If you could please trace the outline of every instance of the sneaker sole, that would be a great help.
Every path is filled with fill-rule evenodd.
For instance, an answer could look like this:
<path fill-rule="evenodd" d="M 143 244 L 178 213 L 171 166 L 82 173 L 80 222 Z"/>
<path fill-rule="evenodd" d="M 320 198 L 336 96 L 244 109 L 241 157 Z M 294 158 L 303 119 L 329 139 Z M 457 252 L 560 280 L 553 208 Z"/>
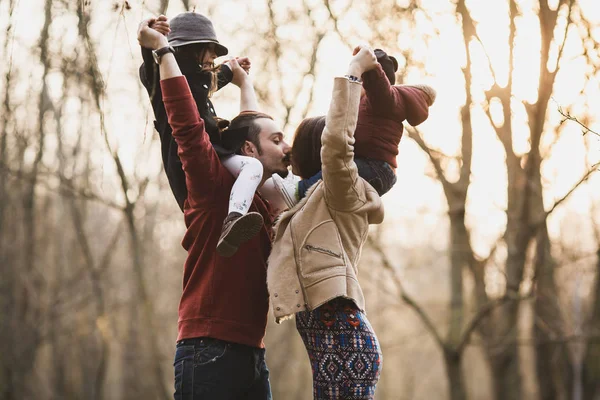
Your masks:
<path fill-rule="evenodd" d="M 219 242 L 216 249 L 219 254 L 224 257 L 230 257 L 237 252 L 240 245 L 256 236 L 261 230 L 263 223 L 263 217 L 258 213 L 252 212 L 245 215 L 235 222 L 228 234 L 222 239 Z"/>

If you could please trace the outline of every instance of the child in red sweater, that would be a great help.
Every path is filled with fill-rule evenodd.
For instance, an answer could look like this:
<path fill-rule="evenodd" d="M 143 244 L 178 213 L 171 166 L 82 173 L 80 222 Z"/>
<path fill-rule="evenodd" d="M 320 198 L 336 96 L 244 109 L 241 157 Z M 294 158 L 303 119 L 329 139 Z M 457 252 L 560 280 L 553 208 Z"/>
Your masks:
<path fill-rule="evenodd" d="M 414 126 L 418 125 L 428 118 L 429 108 L 435 101 L 436 91 L 428 85 L 395 85 L 395 73 L 398 68 L 397 60 L 380 49 L 376 49 L 375 54 L 379 63 L 379 67 L 362 74 L 363 92 L 359 107 L 358 123 L 355 132 L 354 152 L 359 175 L 368 182 L 382 195 L 389 191 L 396 181 L 395 169 L 399 143 L 403 133 L 403 120 Z M 282 194 L 287 206 L 291 208 L 304 196 L 309 187 L 321 179 L 321 171 L 311 171 L 304 176 L 313 176 L 304 180 L 294 177 L 284 179 L 277 175 L 273 175 L 273 181 Z M 303 124 L 307 123 L 325 126 L 325 116 L 305 120 Z M 357 76 L 349 78 L 359 80 Z M 312 165 L 320 165 L 320 161 Z"/>

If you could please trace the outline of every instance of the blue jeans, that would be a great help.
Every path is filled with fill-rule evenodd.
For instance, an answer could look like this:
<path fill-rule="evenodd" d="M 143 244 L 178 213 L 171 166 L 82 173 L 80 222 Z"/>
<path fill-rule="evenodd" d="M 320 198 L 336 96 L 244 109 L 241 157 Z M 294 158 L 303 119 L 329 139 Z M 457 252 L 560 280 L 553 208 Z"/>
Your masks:
<path fill-rule="evenodd" d="M 375 188 L 379 195 L 381 196 L 389 191 L 396 182 L 397 179 L 394 171 L 390 165 L 385 161 L 362 158 L 355 158 L 355 162 L 357 166 L 359 175 Z M 298 184 L 298 192 L 299 198 L 303 198 L 305 195 L 307 190 L 319 180 L 322 179 L 322 171 L 320 171 L 311 178 L 301 180 Z"/>
<path fill-rule="evenodd" d="M 175 400 L 272 400 L 269 378 L 269 372 L 265 360 L 265 350 L 261 349 L 210 338 L 181 339 L 177 344 L 174 366 L 175 374 Z"/>

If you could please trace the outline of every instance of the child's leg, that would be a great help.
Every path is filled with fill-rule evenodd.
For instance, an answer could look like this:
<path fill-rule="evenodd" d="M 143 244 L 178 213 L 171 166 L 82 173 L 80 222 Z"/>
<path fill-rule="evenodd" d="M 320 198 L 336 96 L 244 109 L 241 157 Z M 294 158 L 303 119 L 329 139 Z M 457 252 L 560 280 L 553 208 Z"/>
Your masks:
<path fill-rule="evenodd" d="M 390 190 L 396 182 L 397 178 L 395 173 L 391 166 L 387 163 L 385 161 L 361 158 L 356 158 L 355 162 L 357 165 L 359 175 L 375 188 L 380 196 L 382 196 Z"/>
<path fill-rule="evenodd" d="M 231 190 L 229 204 L 229 213 L 236 212 L 243 215 L 247 213 L 251 204 L 256 190 L 262 179 L 263 169 L 262 164 L 255 158 L 238 155 L 233 155 L 222 161 L 222 164 L 237 178 Z"/>
<path fill-rule="evenodd" d="M 237 178 L 231 190 L 228 214 L 224 221 L 223 226 L 216 250 L 221 256 L 229 257 L 235 254 L 241 244 L 249 240 L 259 233 L 263 225 L 263 219 L 261 214 L 256 212 L 248 212 L 256 190 L 261 181 L 263 172 L 262 164 L 254 158 L 237 155 L 233 155 L 222 161 L 222 164 Z"/>
<path fill-rule="evenodd" d="M 277 188 L 274 182 L 274 178 L 270 178 L 265 181 L 265 183 L 260 187 L 259 191 L 264 198 L 268 200 L 272 207 L 273 215 L 278 215 L 286 209 L 286 204 L 283 199 L 282 194 Z"/>

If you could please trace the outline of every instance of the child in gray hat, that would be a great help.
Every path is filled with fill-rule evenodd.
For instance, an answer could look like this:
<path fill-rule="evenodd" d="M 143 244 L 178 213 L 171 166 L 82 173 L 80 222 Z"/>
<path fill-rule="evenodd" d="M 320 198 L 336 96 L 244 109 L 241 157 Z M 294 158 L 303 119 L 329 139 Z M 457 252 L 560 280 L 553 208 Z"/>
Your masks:
<path fill-rule="evenodd" d="M 261 163 L 256 159 L 236 154 L 247 139 L 247 130 L 227 129 L 228 121 L 217 118 L 214 108 L 209 98 L 213 92 L 220 89 L 229 83 L 233 77 L 232 70 L 227 63 L 214 67 L 214 59 L 228 54 L 228 49 L 218 42 L 212 22 L 206 17 L 194 12 L 184 12 L 169 20 L 164 16 L 159 16 L 153 23 L 151 27 L 167 36 L 170 47 L 152 52 L 148 49 L 142 48 L 144 62 L 140 68 L 140 78 L 149 93 L 156 120 L 154 124 L 160 136 L 164 167 L 173 193 L 183 212 L 187 197 L 187 190 L 185 176 L 177 151 L 178 147 L 172 135 L 172 129 L 168 123 L 159 83 L 158 64 L 162 52 L 172 51 L 183 74 L 186 78 L 212 144 L 222 163 L 237 179 L 231 191 L 228 215 L 224 222 L 222 233 L 216 249 L 223 256 L 232 256 L 240 244 L 250 239 L 259 232 L 263 224 L 262 216 L 258 213 L 248 211 L 255 193 L 262 178 L 263 170 Z M 271 181 L 262 190 L 263 194 L 279 195 Z M 240 66 L 248 73 L 250 66 L 249 58 L 237 58 Z"/>
<path fill-rule="evenodd" d="M 415 126 L 425 121 L 429 114 L 429 108 L 435 101 L 436 91 L 428 85 L 395 85 L 395 73 L 398 68 L 397 60 L 380 49 L 374 49 L 378 63 L 377 68 L 364 73 L 361 77 L 347 77 L 363 84 L 363 92 L 360 101 L 358 119 L 354 137 L 354 153 L 359 175 L 375 188 L 380 196 L 389 191 L 396 181 L 396 158 L 398 154 L 398 146 L 403 133 L 403 121 Z M 304 149 L 303 154 L 308 153 L 304 148 L 320 147 L 321 143 L 314 143 L 314 136 L 309 133 L 314 130 L 321 131 L 325 125 L 325 116 L 305 119 L 298 128 L 292 148 L 292 164 L 295 168 L 295 172 L 306 179 L 301 179 L 295 175 L 289 174 L 286 180 L 274 174 L 273 180 L 284 199 L 287 207 L 291 208 L 303 198 L 309 188 L 322 178 L 320 159 L 294 159 L 293 154 L 296 149 Z"/>

